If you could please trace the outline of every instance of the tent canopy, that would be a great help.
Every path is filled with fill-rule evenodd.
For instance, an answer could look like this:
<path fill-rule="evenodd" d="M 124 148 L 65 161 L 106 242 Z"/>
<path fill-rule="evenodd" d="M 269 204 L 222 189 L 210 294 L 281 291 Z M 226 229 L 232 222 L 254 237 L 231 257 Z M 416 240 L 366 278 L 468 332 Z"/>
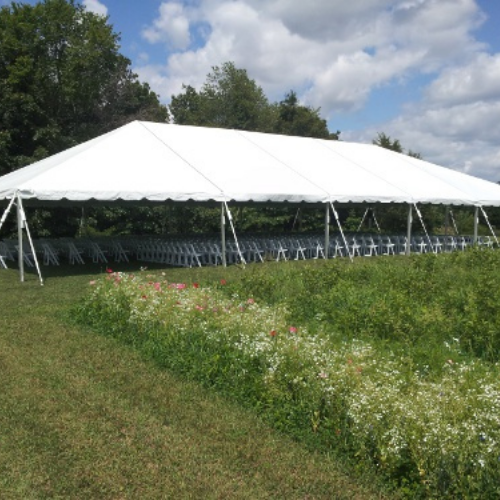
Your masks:
<path fill-rule="evenodd" d="M 209 201 L 319 203 L 427 203 L 453 205 L 500 206 L 500 185 L 372 145 L 221 129 L 135 121 L 104 135 L 6 175 L 0 178 L 0 200 L 12 199 L 15 194 L 26 200 L 74 202 L 97 201 L 205 202 Z"/>

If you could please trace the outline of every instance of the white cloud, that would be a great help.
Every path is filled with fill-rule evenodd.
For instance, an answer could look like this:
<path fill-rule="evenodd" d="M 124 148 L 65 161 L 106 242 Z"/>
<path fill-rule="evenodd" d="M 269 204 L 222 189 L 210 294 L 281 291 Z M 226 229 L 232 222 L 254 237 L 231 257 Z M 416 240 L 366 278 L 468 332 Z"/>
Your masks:
<path fill-rule="evenodd" d="M 153 25 L 148 27 L 143 30 L 143 37 L 151 43 L 165 42 L 174 49 L 184 50 L 188 48 L 191 39 L 190 34 L 190 19 L 184 6 L 181 3 L 173 2 L 171 3 L 161 3 L 159 10 L 159 17 L 153 21 Z"/>
<path fill-rule="evenodd" d="M 108 14 L 108 8 L 102 3 L 98 0 L 83 0 L 83 4 L 86 9 L 87 10 L 96 14 L 99 15 L 106 17 Z"/>
<path fill-rule="evenodd" d="M 440 76 L 431 84 L 427 92 L 428 99 L 432 102 L 450 105 L 470 102 L 479 100 L 484 101 L 495 101 L 500 100 L 500 54 L 492 55 L 483 53 L 478 55 L 469 65 L 449 68 L 442 72 Z"/>
<path fill-rule="evenodd" d="M 338 0 L 311 0 L 307 2 L 291 2 L 287 0 L 207 0 L 194 7 L 188 8 L 177 2 L 165 2 L 161 5 L 158 17 L 142 33 L 150 43 L 165 42 L 175 49 L 186 50 L 192 41 L 190 32 L 199 21 L 207 24 L 210 29 L 197 48 L 170 55 L 165 66 L 160 70 L 165 85 L 180 92 L 177 69 L 183 75 L 193 75 L 193 81 L 201 81 L 211 67 L 229 60 L 246 69 L 273 100 L 292 88 L 302 91 L 301 97 L 312 105 L 321 107 L 324 114 L 329 115 L 339 110 L 352 110 L 362 106 L 370 94 L 371 89 L 412 72 L 437 70 L 452 60 L 478 49 L 480 45 L 471 41 L 470 31 L 481 19 L 480 12 L 473 0 L 368 0 L 361 2 Z M 145 74 L 141 68 L 136 68 L 140 75 Z M 156 89 L 167 100 L 161 89 Z"/>
<path fill-rule="evenodd" d="M 500 99 L 492 101 L 478 99 L 449 106 L 446 102 L 438 103 L 425 100 L 410 107 L 402 114 L 395 119 L 359 133 L 347 133 L 344 139 L 365 142 L 371 142 L 378 132 L 382 131 L 392 137 L 399 139 L 403 147 L 420 153 L 426 160 L 494 181 L 500 181 L 500 149 L 498 139 L 500 135 Z"/>

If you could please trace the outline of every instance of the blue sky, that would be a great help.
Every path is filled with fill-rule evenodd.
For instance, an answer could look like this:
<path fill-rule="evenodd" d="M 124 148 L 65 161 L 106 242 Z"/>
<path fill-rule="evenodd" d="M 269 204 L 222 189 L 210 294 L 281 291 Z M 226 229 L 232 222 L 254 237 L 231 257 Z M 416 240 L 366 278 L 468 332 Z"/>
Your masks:
<path fill-rule="evenodd" d="M 314 0 L 107 0 L 81 0 L 87 9 L 108 17 L 108 21 L 122 37 L 121 52 L 131 59 L 134 71 L 156 91 L 164 103 L 168 103 L 172 94 L 180 93 L 182 83 L 200 87 L 212 67 L 231 60 L 262 87 L 270 100 L 279 102 L 290 89 L 297 91 L 302 104 L 320 108 L 332 131 L 340 130 L 342 139 L 369 143 L 381 131 L 401 141 L 405 148 L 421 153 L 427 160 L 494 181 L 500 181 L 500 0 Z M 8 4 L 7 0 L 0 0 L 0 5 Z"/>

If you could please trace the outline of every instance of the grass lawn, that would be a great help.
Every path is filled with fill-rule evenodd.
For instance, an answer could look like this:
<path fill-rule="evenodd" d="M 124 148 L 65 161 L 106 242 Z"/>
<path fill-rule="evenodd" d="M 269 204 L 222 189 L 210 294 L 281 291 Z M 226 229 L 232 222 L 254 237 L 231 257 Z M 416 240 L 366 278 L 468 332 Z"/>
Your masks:
<path fill-rule="evenodd" d="M 100 269 L 67 268 L 43 268 L 47 283 L 41 288 L 34 274 L 28 274 L 26 283 L 20 284 L 15 270 L 0 270 L 0 493 L 2 499 L 84 498 L 95 499 L 149 498 L 252 499 L 367 499 L 384 497 L 373 487 L 347 475 L 330 456 L 310 452 L 299 444 L 267 427 L 259 418 L 195 384 L 183 381 L 141 357 L 136 351 L 114 339 L 68 323 L 63 316 L 87 288 Z M 224 271 L 220 269 L 167 270 L 169 278 L 193 281 L 215 279 L 242 271 L 230 268 Z"/>

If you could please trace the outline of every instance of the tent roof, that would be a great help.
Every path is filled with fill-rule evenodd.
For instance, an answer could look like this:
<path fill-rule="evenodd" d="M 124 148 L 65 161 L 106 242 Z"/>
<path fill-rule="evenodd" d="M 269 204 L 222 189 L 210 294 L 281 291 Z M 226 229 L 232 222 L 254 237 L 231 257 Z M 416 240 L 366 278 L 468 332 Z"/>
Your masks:
<path fill-rule="evenodd" d="M 426 203 L 500 206 L 500 189 L 499 185 L 372 145 L 221 129 L 135 121 L 104 135 L 6 175 L 0 178 L 0 200 L 9 199 L 18 191 L 22 198 L 44 201 L 154 201 L 185 201 L 292 202 L 323 203 L 328 202 L 355 203 Z"/>

